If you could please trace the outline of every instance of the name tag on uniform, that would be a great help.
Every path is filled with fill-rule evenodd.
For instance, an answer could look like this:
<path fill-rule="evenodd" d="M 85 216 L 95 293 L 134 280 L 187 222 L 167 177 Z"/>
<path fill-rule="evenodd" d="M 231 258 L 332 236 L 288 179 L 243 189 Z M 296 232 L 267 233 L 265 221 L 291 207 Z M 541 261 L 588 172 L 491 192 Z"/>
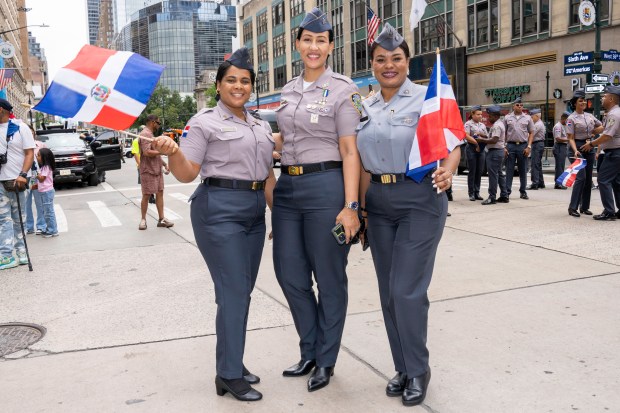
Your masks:
<path fill-rule="evenodd" d="M 317 114 L 311 114 L 310 122 L 314 124 L 315 124 L 319 122 L 319 115 Z"/>
<path fill-rule="evenodd" d="M 237 130 L 237 128 L 235 127 L 221 127 L 220 130 L 222 132 L 236 132 Z"/>

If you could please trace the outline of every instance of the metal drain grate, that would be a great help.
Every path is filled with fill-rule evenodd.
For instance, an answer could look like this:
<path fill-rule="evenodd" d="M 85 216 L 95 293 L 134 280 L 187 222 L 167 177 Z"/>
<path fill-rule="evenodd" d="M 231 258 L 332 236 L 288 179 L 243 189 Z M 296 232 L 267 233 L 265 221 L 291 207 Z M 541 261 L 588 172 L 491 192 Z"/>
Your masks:
<path fill-rule="evenodd" d="M 38 341 L 44 336 L 46 331 L 44 327 L 33 324 L 17 323 L 11 323 L 7 324 L 0 324 L 0 357 L 3 357 L 7 355 L 27 348 Z"/>

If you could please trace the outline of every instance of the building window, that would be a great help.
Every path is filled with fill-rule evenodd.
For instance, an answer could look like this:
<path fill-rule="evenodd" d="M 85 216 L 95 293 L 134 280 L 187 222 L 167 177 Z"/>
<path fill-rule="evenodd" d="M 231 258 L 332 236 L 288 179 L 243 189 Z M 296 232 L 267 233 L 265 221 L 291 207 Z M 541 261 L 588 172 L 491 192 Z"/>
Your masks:
<path fill-rule="evenodd" d="M 335 46 L 334 50 L 332 54 L 333 58 L 332 65 L 333 70 L 338 73 L 344 74 L 344 40 L 343 35 L 344 31 L 343 20 L 343 6 L 339 6 L 332 10 L 331 19 L 334 30 Z"/>
<path fill-rule="evenodd" d="M 250 21 L 243 24 L 243 42 L 245 43 L 252 40 L 253 38 L 253 25 L 252 21 Z"/>
<path fill-rule="evenodd" d="M 262 33 L 267 33 L 268 22 L 267 21 L 267 13 L 265 12 L 258 16 L 257 17 L 257 35 L 264 34 Z"/>
<path fill-rule="evenodd" d="M 268 73 L 264 73 L 260 78 L 257 78 L 256 83 L 256 90 L 258 94 L 267 93 L 269 90 L 269 75 Z"/>
<path fill-rule="evenodd" d="M 258 58 L 259 64 L 265 62 L 267 62 L 269 58 L 268 55 L 268 44 L 269 43 L 265 42 L 258 45 Z"/>
<path fill-rule="evenodd" d="M 282 66 L 274 69 L 274 85 L 275 89 L 279 89 L 283 87 L 287 82 L 286 77 L 286 66 Z"/>
<path fill-rule="evenodd" d="M 570 14 L 569 25 L 572 27 L 577 26 L 581 26 L 578 13 L 581 0 L 570 0 Z M 599 13 L 601 21 L 605 21 L 609 19 L 609 2 L 606 0 L 600 0 L 600 6 L 598 11 Z"/>
<path fill-rule="evenodd" d="M 299 76 L 300 75 L 302 70 L 303 70 L 303 63 L 301 60 L 297 60 L 292 62 L 292 76 L 295 77 Z"/>
<path fill-rule="evenodd" d="M 304 13 L 304 0 L 291 0 L 291 4 L 290 9 L 291 13 L 291 18 L 292 18 L 300 14 Z"/>
<path fill-rule="evenodd" d="M 538 33 L 548 32 L 549 28 L 549 0 L 512 0 L 512 35 L 513 39 L 518 39 L 522 37 L 540 34 Z"/>
<path fill-rule="evenodd" d="M 473 48 L 483 46 L 487 46 L 498 43 L 498 4 L 497 0 L 482 0 L 468 7 L 468 47 Z"/>
<path fill-rule="evenodd" d="M 367 17 L 366 9 L 366 5 L 365 1 L 355 0 L 350 3 L 351 30 L 354 31 L 361 28 L 365 28 L 367 23 L 366 19 Z"/>
<path fill-rule="evenodd" d="M 273 6 L 272 11 L 272 25 L 275 26 L 284 23 L 285 19 L 284 6 L 284 2 L 281 2 L 281 3 L 275 6 Z"/>
<path fill-rule="evenodd" d="M 297 35 L 299 28 L 297 27 L 293 28 L 291 28 L 291 43 L 290 41 L 291 47 L 291 53 L 295 51 L 296 51 L 296 41 Z"/>
<path fill-rule="evenodd" d="M 383 0 L 380 8 L 382 20 L 390 18 L 402 13 L 402 0 Z"/>
<path fill-rule="evenodd" d="M 366 40 L 364 39 L 357 42 L 351 44 L 352 66 L 352 73 L 368 70 L 367 45 Z"/>
<path fill-rule="evenodd" d="M 453 37 L 445 26 L 444 19 L 448 25 L 453 26 L 452 19 L 452 12 L 449 12 L 442 15 L 443 19 L 441 17 L 437 16 L 421 21 L 418 28 L 415 29 L 415 53 L 418 54 L 433 52 L 438 48 L 444 49 L 453 47 Z"/>
<path fill-rule="evenodd" d="M 273 39 L 273 54 L 274 58 L 282 55 L 285 54 L 286 50 L 285 43 L 285 34 L 283 34 L 278 36 Z"/>

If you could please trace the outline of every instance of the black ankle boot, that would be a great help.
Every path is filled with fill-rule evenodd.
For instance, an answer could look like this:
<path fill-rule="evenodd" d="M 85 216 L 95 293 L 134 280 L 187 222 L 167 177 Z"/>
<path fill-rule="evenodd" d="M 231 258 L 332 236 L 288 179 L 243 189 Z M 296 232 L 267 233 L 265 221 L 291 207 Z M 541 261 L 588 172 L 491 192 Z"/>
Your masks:
<path fill-rule="evenodd" d="M 224 379 L 216 375 L 215 381 L 216 391 L 217 395 L 222 396 L 228 392 L 236 399 L 242 401 L 257 401 L 262 399 L 262 394 L 250 386 L 246 380 L 242 378 L 238 379 Z"/>
<path fill-rule="evenodd" d="M 316 367 L 313 373 L 308 381 L 308 391 L 311 392 L 315 391 L 327 386 L 329 384 L 331 376 L 333 376 L 334 372 L 334 366 L 330 367 Z"/>

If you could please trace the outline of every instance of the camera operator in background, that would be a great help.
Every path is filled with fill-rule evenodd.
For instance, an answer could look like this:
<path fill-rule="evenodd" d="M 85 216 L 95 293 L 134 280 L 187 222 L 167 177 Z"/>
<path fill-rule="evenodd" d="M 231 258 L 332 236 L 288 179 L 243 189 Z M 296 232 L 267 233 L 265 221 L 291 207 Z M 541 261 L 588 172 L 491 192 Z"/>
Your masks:
<path fill-rule="evenodd" d="M 20 225 L 20 218 L 18 214 L 23 213 L 18 207 L 17 195 L 19 198 L 20 205 L 25 205 L 25 192 L 34 155 L 35 142 L 29 127 L 22 122 L 16 123 L 9 119 L 13 107 L 6 99 L 0 99 L 0 181 L 3 185 L 0 185 L 0 270 L 28 264 L 28 259 L 25 249 L 25 245 Z M 17 256 L 17 261 L 12 253 L 14 249 Z"/>

